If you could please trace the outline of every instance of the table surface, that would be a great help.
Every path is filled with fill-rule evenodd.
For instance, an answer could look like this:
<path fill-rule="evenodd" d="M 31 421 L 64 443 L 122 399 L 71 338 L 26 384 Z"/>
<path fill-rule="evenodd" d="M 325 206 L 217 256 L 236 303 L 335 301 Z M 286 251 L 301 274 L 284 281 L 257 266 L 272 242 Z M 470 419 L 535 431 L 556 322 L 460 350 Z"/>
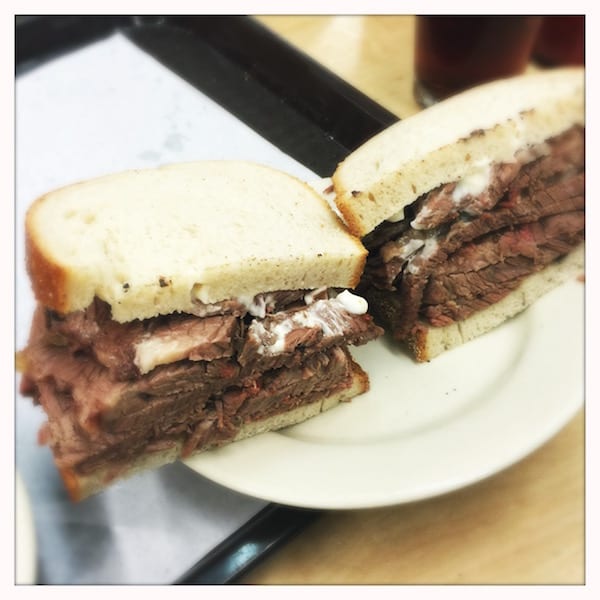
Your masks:
<path fill-rule="evenodd" d="M 368 510 L 326 512 L 314 524 L 262 562 L 244 577 L 243 582 L 255 584 L 459 584 L 478 583 L 529 584 L 584 584 L 584 414 L 582 410 L 555 437 L 534 453 L 514 466 L 480 483 L 444 496 L 412 504 Z M 412 52 L 414 19 L 408 16 L 262 16 L 260 21 L 397 115 L 405 117 L 420 110 L 412 97 Z"/>

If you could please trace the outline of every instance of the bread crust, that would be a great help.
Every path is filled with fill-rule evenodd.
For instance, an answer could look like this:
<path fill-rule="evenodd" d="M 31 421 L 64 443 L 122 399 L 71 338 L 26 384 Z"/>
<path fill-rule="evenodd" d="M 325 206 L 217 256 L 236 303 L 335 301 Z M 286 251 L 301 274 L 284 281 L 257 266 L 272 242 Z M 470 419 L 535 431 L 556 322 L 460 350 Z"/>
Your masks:
<path fill-rule="evenodd" d="M 66 313 L 70 311 L 69 296 L 67 289 L 67 273 L 63 267 L 49 259 L 38 245 L 26 226 L 25 238 L 26 260 L 26 267 L 36 299 L 45 306 L 60 313 Z M 30 218 L 28 213 L 27 220 Z"/>
<path fill-rule="evenodd" d="M 70 469 L 58 469 L 71 500 L 77 502 L 101 491 L 116 481 L 130 477 L 145 470 L 157 468 L 180 459 L 184 441 L 179 439 L 176 445 L 168 449 L 145 454 L 124 465 L 101 468 L 87 475 L 81 475 Z M 369 377 L 356 362 L 351 361 L 352 380 L 349 386 L 314 402 L 268 418 L 243 425 L 233 440 L 220 444 L 225 445 L 269 431 L 274 431 L 300 423 L 353 398 L 369 390 Z M 189 459 L 202 452 L 214 449 L 216 445 L 198 447 Z"/>
<path fill-rule="evenodd" d="M 123 322 L 177 312 L 194 312 L 194 302 L 213 303 L 234 299 L 248 301 L 257 294 L 281 290 L 314 289 L 321 287 L 354 288 L 359 282 L 368 253 L 359 239 L 351 235 L 324 198 L 306 183 L 286 173 L 262 165 L 241 161 L 203 161 L 114 174 L 70 185 L 40 197 L 29 209 L 26 220 L 26 260 L 36 300 L 61 314 L 84 309 L 97 297 L 111 305 L 113 319 Z"/>
<path fill-rule="evenodd" d="M 582 68 L 564 68 L 519 76 L 478 86 L 439 103 L 389 127 L 363 144 L 341 162 L 332 177 L 335 193 L 335 202 L 351 233 L 362 238 L 383 221 L 396 218 L 408 204 L 440 185 L 460 180 L 471 166 L 481 161 L 506 162 L 513 160 L 516 151 L 542 143 L 576 125 L 584 125 L 584 72 Z"/>
<path fill-rule="evenodd" d="M 350 233 L 356 249 L 356 258 L 354 271 L 348 280 L 346 287 L 353 289 L 357 286 L 361 278 L 365 265 L 368 254 L 368 252 L 358 237 L 351 233 L 350 228 L 341 220 L 336 216 L 336 220 L 338 231 L 345 233 Z M 325 199 L 322 194 L 317 191 L 314 187 L 302 181 L 304 186 L 310 194 L 316 195 L 321 203 L 325 210 L 333 212 L 331 207 Z"/>

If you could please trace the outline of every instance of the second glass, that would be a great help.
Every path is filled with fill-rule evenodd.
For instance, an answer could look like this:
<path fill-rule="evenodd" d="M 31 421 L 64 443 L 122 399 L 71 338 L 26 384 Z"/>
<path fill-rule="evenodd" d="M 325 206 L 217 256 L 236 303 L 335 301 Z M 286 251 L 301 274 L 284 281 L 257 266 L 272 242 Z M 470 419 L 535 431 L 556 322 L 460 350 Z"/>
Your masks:
<path fill-rule="evenodd" d="M 428 106 L 455 93 L 484 82 L 521 73 L 526 69 L 541 22 L 541 17 L 531 16 L 471 16 L 418 16 L 416 20 L 415 55 L 415 80 L 414 87 L 415 97 L 422 106 Z"/>

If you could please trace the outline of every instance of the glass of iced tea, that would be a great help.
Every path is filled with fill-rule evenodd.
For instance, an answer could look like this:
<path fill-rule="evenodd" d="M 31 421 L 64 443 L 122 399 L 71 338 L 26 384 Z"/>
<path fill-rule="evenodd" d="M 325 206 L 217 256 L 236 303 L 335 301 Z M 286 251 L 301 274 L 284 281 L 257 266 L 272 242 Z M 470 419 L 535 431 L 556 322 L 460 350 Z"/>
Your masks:
<path fill-rule="evenodd" d="M 483 15 L 466 15 L 460 16 L 439 15 L 435 16 L 416 16 L 415 54 L 415 73 L 414 92 L 416 100 L 424 107 L 470 87 L 488 81 L 521 73 L 527 66 L 542 20 L 541 16 Z"/>
<path fill-rule="evenodd" d="M 585 60 L 585 15 L 553 15 L 544 17 L 533 51 L 533 58 L 542 65 L 547 66 L 572 65 L 583 65 Z"/>

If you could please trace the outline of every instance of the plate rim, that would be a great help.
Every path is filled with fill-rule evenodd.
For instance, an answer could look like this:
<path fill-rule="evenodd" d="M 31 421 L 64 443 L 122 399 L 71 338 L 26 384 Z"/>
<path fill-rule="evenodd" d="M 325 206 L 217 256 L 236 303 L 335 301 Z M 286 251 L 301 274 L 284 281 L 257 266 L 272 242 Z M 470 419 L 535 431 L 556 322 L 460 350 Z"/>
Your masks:
<path fill-rule="evenodd" d="M 470 474 L 463 469 L 453 477 L 449 476 L 442 482 L 431 482 L 411 491 L 398 487 L 395 491 L 378 493 L 360 491 L 353 493 L 346 489 L 344 496 L 337 492 L 328 500 L 324 494 L 296 496 L 282 485 L 264 485 L 265 473 L 261 471 L 258 483 L 250 477 L 232 478 L 231 466 L 245 454 L 260 455 L 262 451 L 268 451 L 271 444 L 277 452 L 286 452 L 283 432 L 268 432 L 259 436 L 196 455 L 183 461 L 187 466 L 198 474 L 239 493 L 276 503 L 302 508 L 323 510 L 376 508 L 423 500 L 451 492 L 484 480 L 524 459 L 551 439 L 574 417 L 584 404 L 583 357 L 584 338 L 582 334 L 581 352 L 569 362 L 570 392 L 560 402 L 550 403 L 551 410 L 543 413 L 543 419 L 536 421 L 533 427 L 521 431 L 518 444 L 506 451 L 494 453 L 487 465 L 481 462 Z M 584 287 L 581 282 L 571 281 L 552 290 L 534 304 L 511 320 L 520 327 L 538 327 L 538 335 L 529 336 L 528 343 L 533 344 L 533 352 L 547 339 L 560 334 L 560 329 L 579 322 L 583 328 L 583 301 Z M 580 300 L 581 311 L 575 310 L 568 317 L 551 322 L 559 324 L 555 327 L 545 327 L 545 332 L 539 332 L 540 322 L 562 302 L 565 295 L 569 298 L 569 294 Z M 475 352 L 480 339 L 500 335 L 508 324 L 503 325 L 455 350 L 460 351 Z M 508 391 L 521 383 L 521 378 L 528 376 L 526 363 L 520 366 L 519 376 L 506 384 Z M 533 364 L 538 364 L 542 358 L 539 352 L 532 355 Z M 502 401 L 502 393 L 496 393 L 491 403 Z M 579 366 L 582 374 L 581 380 L 574 380 Z M 383 342 L 379 340 L 366 345 L 372 347 Z M 544 389 L 553 390 L 552 379 Z M 464 422 L 468 424 L 473 417 L 467 417 Z M 579 340 L 579 329 L 573 335 Z M 487 410 L 476 405 L 475 410 Z"/>

